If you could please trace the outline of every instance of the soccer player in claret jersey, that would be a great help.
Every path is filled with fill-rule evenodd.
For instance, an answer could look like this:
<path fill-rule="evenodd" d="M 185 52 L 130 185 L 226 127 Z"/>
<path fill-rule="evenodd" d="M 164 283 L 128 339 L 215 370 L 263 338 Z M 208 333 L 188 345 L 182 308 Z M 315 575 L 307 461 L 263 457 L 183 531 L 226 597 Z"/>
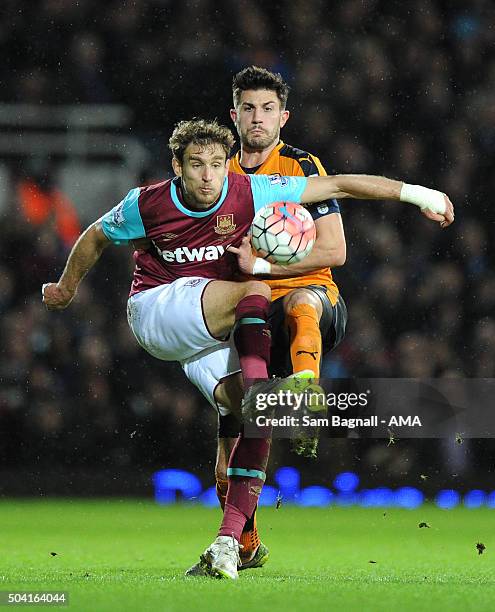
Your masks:
<path fill-rule="evenodd" d="M 256 210 L 274 201 L 315 202 L 337 197 L 402 200 L 418 205 L 426 216 L 446 226 L 453 221 L 453 208 L 447 197 L 436 191 L 374 176 L 290 177 L 283 181 L 270 181 L 268 176 L 244 176 L 228 173 L 228 156 L 233 143 L 232 132 L 214 122 L 194 120 L 179 123 L 170 140 L 176 178 L 151 186 L 132 189 L 118 205 L 86 229 L 73 247 L 59 281 L 42 285 L 43 301 L 50 310 L 64 309 L 70 304 L 82 279 L 110 244 L 122 244 L 146 238 L 151 245 L 134 253 L 136 265 L 128 305 L 129 324 L 139 344 L 152 355 L 165 361 L 179 361 L 188 377 L 219 410 L 234 410 L 239 404 L 240 375 L 243 381 L 261 379 L 260 385 L 270 388 L 267 365 L 269 360 L 270 336 L 266 323 L 269 306 L 270 288 L 258 280 L 237 283 L 230 281 L 237 266 L 236 255 L 226 252 L 229 244 L 240 245 L 249 228 Z M 247 520 L 253 515 L 264 481 L 270 446 L 269 431 L 263 439 L 246 438 L 241 432 L 230 456 L 228 471 L 229 483 L 223 518 L 217 537 L 202 557 L 211 574 L 237 579 L 241 534 Z M 253 386 L 246 393 L 253 396 Z"/>

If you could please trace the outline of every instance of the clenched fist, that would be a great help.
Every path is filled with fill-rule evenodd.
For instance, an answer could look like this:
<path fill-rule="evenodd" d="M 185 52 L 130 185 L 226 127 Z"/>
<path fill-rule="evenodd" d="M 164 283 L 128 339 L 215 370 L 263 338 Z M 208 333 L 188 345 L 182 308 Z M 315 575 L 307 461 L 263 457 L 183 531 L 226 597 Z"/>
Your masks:
<path fill-rule="evenodd" d="M 435 213 L 428 208 L 421 209 L 424 216 L 431 220 L 439 222 L 442 228 L 447 227 L 454 222 L 454 210 L 453 205 L 448 196 L 444 194 L 445 206 L 445 212 L 442 214 Z"/>
<path fill-rule="evenodd" d="M 49 310 L 61 310 L 66 308 L 71 302 L 75 295 L 75 291 L 71 291 L 62 287 L 57 283 L 47 283 L 42 285 L 42 296 L 43 302 Z"/>

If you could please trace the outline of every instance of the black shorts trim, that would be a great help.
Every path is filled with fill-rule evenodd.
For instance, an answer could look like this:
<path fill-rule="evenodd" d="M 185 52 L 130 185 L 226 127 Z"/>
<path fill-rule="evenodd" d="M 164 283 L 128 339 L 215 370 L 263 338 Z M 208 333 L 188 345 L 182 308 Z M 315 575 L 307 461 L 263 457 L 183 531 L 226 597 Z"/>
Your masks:
<path fill-rule="evenodd" d="M 226 415 L 221 415 L 219 412 L 218 417 L 218 438 L 236 438 L 239 436 L 241 429 L 241 425 L 239 421 L 235 415 L 231 413 Z"/>

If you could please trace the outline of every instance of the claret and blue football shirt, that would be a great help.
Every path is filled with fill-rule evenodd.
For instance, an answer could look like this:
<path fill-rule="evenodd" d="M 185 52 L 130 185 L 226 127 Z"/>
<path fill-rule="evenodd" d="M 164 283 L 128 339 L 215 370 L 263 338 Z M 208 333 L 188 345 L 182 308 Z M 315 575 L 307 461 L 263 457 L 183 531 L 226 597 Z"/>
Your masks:
<path fill-rule="evenodd" d="M 150 248 L 136 250 L 134 254 L 135 266 L 131 295 L 147 289 L 172 282 L 179 278 L 195 276 L 223 280 L 232 280 L 238 271 L 236 255 L 226 252 L 228 245 L 239 246 L 242 239 L 248 232 L 254 216 L 259 209 L 270 203 L 278 201 L 300 202 L 307 183 L 307 177 L 288 177 L 277 175 L 243 176 L 235 174 L 227 174 L 219 200 L 207 210 L 194 210 L 187 208 L 180 195 L 179 178 L 168 180 L 154 185 L 132 189 L 121 202 L 101 218 L 103 232 L 114 244 L 125 244 L 143 238 L 150 240 Z"/>

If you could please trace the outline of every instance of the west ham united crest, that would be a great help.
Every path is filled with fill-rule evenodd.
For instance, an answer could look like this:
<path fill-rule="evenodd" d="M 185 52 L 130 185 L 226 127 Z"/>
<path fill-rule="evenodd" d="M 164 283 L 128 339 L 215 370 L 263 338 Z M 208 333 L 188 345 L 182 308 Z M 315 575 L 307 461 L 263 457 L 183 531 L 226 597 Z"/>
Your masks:
<path fill-rule="evenodd" d="M 228 214 L 224 215 L 218 215 L 216 218 L 216 225 L 213 230 L 218 234 L 223 235 L 229 234 L 235 231 L 236 225 L 234 222 L 234 214 Z"/>

